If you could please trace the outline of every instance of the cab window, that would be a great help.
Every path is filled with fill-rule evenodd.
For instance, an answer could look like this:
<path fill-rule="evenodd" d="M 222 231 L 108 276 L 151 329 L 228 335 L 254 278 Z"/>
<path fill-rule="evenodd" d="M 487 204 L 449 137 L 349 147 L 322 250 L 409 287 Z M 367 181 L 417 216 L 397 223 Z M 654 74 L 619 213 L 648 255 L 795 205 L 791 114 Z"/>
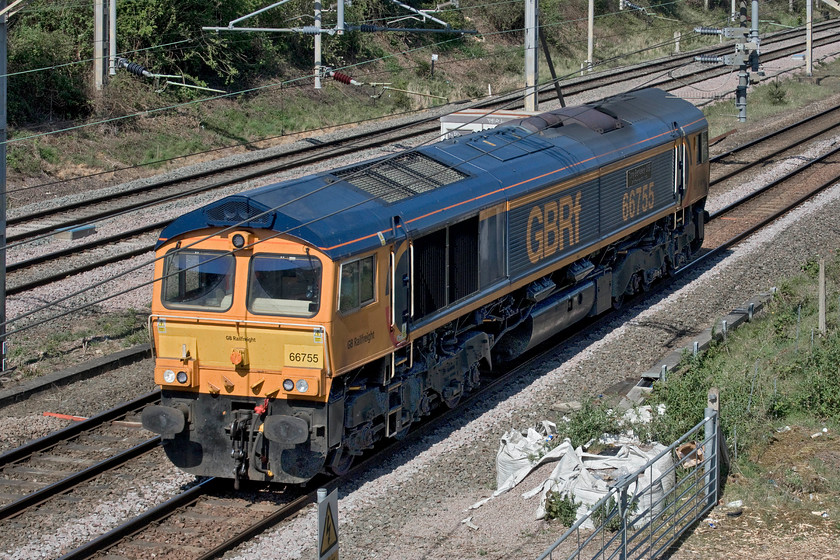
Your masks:
<path fill-rule="evenodd" d="M 232 301 L 235 258 L 230 253 L 222 252 L 191 250 L 174 250 L 165 255 L 162 283 L 162 301 L 165 307 L 173 309 L 185 309 L 207 311 L 226 311 L 231 307 Z"/>
<path fill-rule="evenodd" d="M 706 163 L 708 160 L 708 132 L 703 130 L 697 137 L 697 163 L 700 164 Z"/>
<path fill-rule="evenodd" d="M 346 314 L 354 311 L 375 300 L 375 261 L 373 256 L 341 264 L 339 295 L 339 311 Z"/>
<path fill-rule="evenodd" d="M 249 277 L 247 304 L 248 310 L 253 313 L 299 317 L 311 317 L 318 311 L 321 276 L 321 263 L 317 258 L 307 255 L 258 254 L 251 258 Z"/>

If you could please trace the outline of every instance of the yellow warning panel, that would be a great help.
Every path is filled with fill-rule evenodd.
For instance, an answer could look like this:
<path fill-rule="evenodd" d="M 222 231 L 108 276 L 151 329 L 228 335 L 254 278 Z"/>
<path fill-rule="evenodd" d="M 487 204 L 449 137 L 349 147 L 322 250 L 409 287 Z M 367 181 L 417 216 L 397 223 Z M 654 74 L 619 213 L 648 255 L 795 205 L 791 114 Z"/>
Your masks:
<path fill-rule="evenodd" d="M 323 555 L 336 545 L 338 541 L 336 528 L 334 518 L 332 511 L 328 503 L 327 512 L 323 526 L 321 540 L 320 554 Z"/>
<path fill-rule="evenodd" d="M 337 507 L 337 490 L 333 490 L 327 497 L 325 490 L 319 490 L 318 494 L 318 528 L 319 560 L 338 560 L 338 542 Z"/>

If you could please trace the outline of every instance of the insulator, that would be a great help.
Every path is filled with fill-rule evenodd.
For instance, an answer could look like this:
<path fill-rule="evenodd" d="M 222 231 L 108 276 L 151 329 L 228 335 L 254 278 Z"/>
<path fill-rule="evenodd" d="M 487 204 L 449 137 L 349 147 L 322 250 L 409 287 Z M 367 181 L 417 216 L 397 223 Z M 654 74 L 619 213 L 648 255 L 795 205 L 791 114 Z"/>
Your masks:
<path fill-rule="evenodd" d="M 707 27 L 696 27 L 695 32 L 701 35 L 721 35 L 723 31 L 717 28 Z"/>
<path fill-rule="evenodd" d="M 368 24 L 363 24 L 359 26 L 359 31 L 364 32 L 374 32 L 378 31 L 378 27 L 374 25 Z"/>
<path fill-rule="evenodd" d="M 351 77 L 343 73 L 339 72 L 332 72 L 332 77 L 337 81 L 344 84 L 350 85 L 352 81 Z"/>
<path fill-rule="evenodd" d="M 723 62 L 721 57 L 710 55 L 699 55 L 694 57 L 694 61 L 706 64 L 719 64 Z"/>
<path fill-rule="evenodd" d="M 304 26 L 301 30 L 302 34 L 315 35 L 319 35 L 321 31 L 321 29 L 317 27 L 313 26 Z"/>
<path fill-rule="evenodd" d="M 119 58 L 117 61 L 118 65 L 125 68 L 129 72 L 142 77 L 150 77 L 153 75 L 148 70 L 141 65 L 137 63 L 131 62 L 123 58 Z"/>

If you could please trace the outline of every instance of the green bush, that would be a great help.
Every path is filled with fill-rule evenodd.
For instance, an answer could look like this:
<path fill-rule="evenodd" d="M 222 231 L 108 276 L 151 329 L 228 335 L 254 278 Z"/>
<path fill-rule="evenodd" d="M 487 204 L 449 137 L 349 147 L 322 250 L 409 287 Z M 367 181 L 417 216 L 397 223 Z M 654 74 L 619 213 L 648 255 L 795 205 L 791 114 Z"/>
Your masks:
<path fill-rule="evenodd" d="M 609 410 L 607 405 L 589 397 L 582 404 L 582 408 L 571 416 L 568 421 L 561 420 L 557 422 L 557 437 L 552 440 L 558 444 L 566 438 L 570 439 L 573 447 L 582 446 L 591 440 L 600 438 L 605 433 L 616 433 L 619 429 L 618 420 Z"/>
<path fill-rule="evenodd" d="M 579 502 L 576 503 L 570 494 L 562 495 L 558 492 L 552 490 L 546 497 L 545 509 L 546 511 L 546 518 L 559 520 L 565 527 L 571 527 L 574 523 L 576 519 Z"/>

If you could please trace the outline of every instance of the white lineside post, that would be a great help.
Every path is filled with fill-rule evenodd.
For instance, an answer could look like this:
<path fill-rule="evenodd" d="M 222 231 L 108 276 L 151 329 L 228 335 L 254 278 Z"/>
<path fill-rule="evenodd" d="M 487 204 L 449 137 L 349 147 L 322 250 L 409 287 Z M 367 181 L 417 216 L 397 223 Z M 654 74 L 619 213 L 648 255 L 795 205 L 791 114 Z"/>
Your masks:
<path fill-rule="evenodd" d="M 6 368 L 6 353 L 7 349 L 6 334 L 6 236 L 6 154 L 7 124 L 7 26 L 8 16 L 6 10 L 7 0 L 0 0 L 0 42 L 0 345 L 2 345 L 2 354 L 0 358 L 3 372 Z"/>
<path fill-rule="evenodd" d="M 675 31 L 674 34 L 675 50 L 675 54 L 679 54 L 680 52 L 680 48 L 681 32 L 679 31 Z"/>
<path fill-rule="evenodd" d="M 806 50 L 805 54 L 806 60 L 806 75 L 810 77 L 813 75 L 813 38 L 812 15 L 813 10 L 812 5 L 813 0 L 806 0 Z"/>
<path fill-rule="evenodd" d="M 321 89 L 321 54 L 321 4 L 320 0 L 315 0 L 314 4 L 315 18 L 314 24 L 316 33 L 314 39 L 314 60 L 315 80 L 314 85 L 315 89 Z"/>
<path fill-rule="evenodd" d="M 109 42 L 109 75 L 114 76 L 116 73 L 116 57 L 117 53 L 116 34 L 117 13 L 116 4 L 117 0 L 109 0 L 109 30 L 108 34 Z"/>
<path fill-rule="evenodd" d="M 819 262 L 819 292 L 818 296 L 819 300 L 819 330 L 822 337 L 826 336 L 826 293 L 825 270 L 825 261 L 822 257 Z"/>
<path fill-rule="evenodd" d="M 588 35 L 587 46 L 587 71 L 591 72 L 593 68 L 594 58 L 594 0 L 588 0 L 588 16 L 587 31 Z"/>
<path fill-rule="evenodd" d="M 104 0 L 94 0 L 94 84 L 97 91 L 101 90 L 103 86 L 104 76 L 104 4 Z"/>
<path fill-rule="evenodd" d="M 720 397 L 718 388 L 712 387 L 707 394 L 707 405 L 704 412 L 705 416 L 711 420 L 705 423 L 704 432 L 704 456 L 705 462 L 704 471 L 708 505 L 713 505 L 717 502 L 719 485 L 718 460 L 720 430 L 719 423 Z"/>
<path fill-rule="evenodd" d="M 537 0 L 525 0 L 525 78 L 524 109 L 527 111 L 536 111 L 538 106 L 536 91 L 537 61 L 537 35 L 538 31 L 537 18 Z"/>

